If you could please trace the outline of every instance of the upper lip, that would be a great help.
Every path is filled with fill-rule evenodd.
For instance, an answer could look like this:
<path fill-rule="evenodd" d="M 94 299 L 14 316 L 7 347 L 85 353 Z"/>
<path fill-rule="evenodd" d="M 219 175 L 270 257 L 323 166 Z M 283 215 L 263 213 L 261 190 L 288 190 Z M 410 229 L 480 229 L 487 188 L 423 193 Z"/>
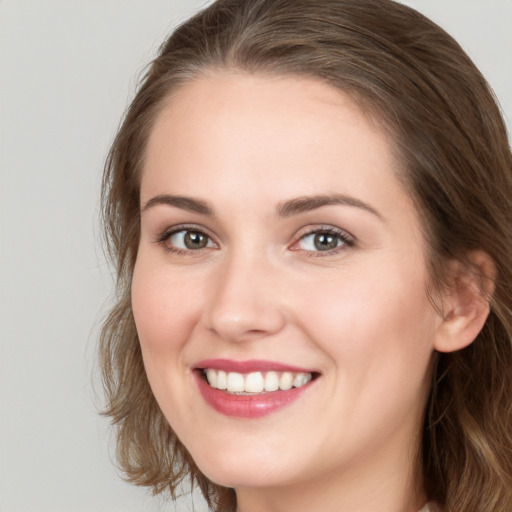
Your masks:
<path fill-rule="evenodd" d="M 219 358 L 214 359 L 206 359 L 201 361 L 194 365 L 196 369 L 213 369 L 222 370 L 227 372 L 248 373 L 260 371 L 261 372 L 271 371 L 282 372 L 307 373 L 313 373 L 313 370 L 267 360 L 248 360 L 242 361 Z"/>

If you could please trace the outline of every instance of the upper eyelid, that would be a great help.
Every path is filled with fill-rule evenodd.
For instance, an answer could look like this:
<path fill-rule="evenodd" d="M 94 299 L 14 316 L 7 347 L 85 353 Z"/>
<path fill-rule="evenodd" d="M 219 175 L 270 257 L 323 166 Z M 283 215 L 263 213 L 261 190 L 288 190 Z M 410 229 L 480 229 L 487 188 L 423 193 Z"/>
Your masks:
<path fill-rule="evenodd" d="M 323 225 L 316 225 L 303 228 L 297 232 L 296 239 L 298 240 L 306 236 L 316 233 L 322 232 L 326 232 L 339 235 L 339 236 L 347 238 L 355 242 L 356 237 L 346 230 L 329 224 L 325 224 Z"/>
<path fill-rule="evenodd" d="M 305 237 L 320 232 L 327 232 L 339 236 L 348 240 L 352 243 L 356 243 L 356 239 L 351 233 L 346 230 L 330 224 L 319 224 L 313 225 L 305 226 L 297 231 L 288 246 L 292 246 L 296 244 Z M 185 223 L 167 227 L 165 230 L 160 231 L 156 238 L 156 242 L 162 242 L 166 240 L 172 235 L 180 232 L 181 231 L 196 231 L 202 233 L 207 236 L 215 245 L 219 245 L 219 242 L 216 236 L 208 229 L 202 225 L 191 223 Z"/>
<path fill-rule="evenodd" d="M 212 236 L 210 230 L 209 230 L 203 226 L 195 224 L 186 223 L 182 224 L 179 224 L 168 227 L 161 231 L 161 235 L 165 235 L 169 236 L 169 235 L 177 233 L 181 231 L 195 231 L 203 233 L 211 237 Z"/>
<path fill-rule="evenodd" d="M 219 247 L 219 245 L 206 229 L 201 226 L 186 224 L 180 224 L 171 226 L 157 233 L 153 240 L 156 245 L 162 248 L 169 253 L 173 253 L 178 256 L 180 255 L 192 257 L 199 257 L 204 254 L 204 250 L 211 250 Z M 209 246 L 193 249 L 180 247 L 170 241 L 171 237 L 181 232 L 188 232 L 197 232 L 206 236 L 214 247 Z"/>
<path fill-rule="evenodd" d="M 179 224 L 172 226 L 170 226 L 158 232 L 155 238 L 155 243 L 162 243 L 169 239 L 173 235 L 178 233 L 182 231 L 186 231 L 199 232 L 207 236 L 214 244 L 218 245 L 218 243 L 215 236 L 211 234 L 211 231 L 200 225 L 186 223 L 184 224 Z"/>
<path fill-rule="evenodd" d="M 297 251 L 302 251 L 306 256 L 325 257 L 340 253 L 339 252 L 356 246 L 356 238 L 347 231 L 332 225 L 321 225 L 314 227 L 312 226 L 304 232 L 297 235 L 292 243 L 288 246 L 290 250 Z M 295 248 L 299 243 L 307 237 L 322 232 L 328 233 L 339 237 L 344 243 L 333 249 L 323 251 L 307 250 L 299 248 Z"/>

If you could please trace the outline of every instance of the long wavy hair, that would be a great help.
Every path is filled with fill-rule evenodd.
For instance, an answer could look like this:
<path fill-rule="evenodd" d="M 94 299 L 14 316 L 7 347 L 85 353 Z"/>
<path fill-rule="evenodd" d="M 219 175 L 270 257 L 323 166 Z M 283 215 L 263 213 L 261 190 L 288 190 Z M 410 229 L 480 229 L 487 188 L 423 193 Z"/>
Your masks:
<path fill-rule="evenodd" d="M 139 183 L 148 138 L 156 116 L 175 91 L 210 70 L 234 70 L 257 74 L 314 77 L 350 95 L 367 112 L 380 120 L 395 140 L 395 150 L 405 171 L 401 177 L 421 215 L 428 248 L 430 284 L 433 290 L 444 285 L 444 262 L 455 259 L 462 261 L 471 250 L 484 250 L 494 261 L 497 272 L 490 314 L 482 331 L 470 346 L 454 353 L 436 353 L 431 391 L 425 414 L 420 461 L 428 498 L 440 504 L 443 510 L 453 512 L 503 512 L 512 510 L 512 158 L 506 129 L 492 91 L 468 56 L 447 32 L 414 10 L 390 0 L 218 0 L 176 29 L 162 45 L 157 57 L 148 67 L 111 148 L 105 167 L 102 194 L 105 237 L 117 274 L 117 301 L 103 324 L 99 351 L 107 404 L 104 413 L 111 417 L 116 431 L 118 462 L 129 482 L 151 487 L 155 493 L 169 491 L 173 497 L 182 482 L 189 480 L 200 487 L 212 510 L 225 512 L 236 509 L 235 491 L 215 485 L 203 476 L 166 421 L 153 396 L 145 374 L 130 302 L 131 279 L 138 248 L 140 224 Z"/>

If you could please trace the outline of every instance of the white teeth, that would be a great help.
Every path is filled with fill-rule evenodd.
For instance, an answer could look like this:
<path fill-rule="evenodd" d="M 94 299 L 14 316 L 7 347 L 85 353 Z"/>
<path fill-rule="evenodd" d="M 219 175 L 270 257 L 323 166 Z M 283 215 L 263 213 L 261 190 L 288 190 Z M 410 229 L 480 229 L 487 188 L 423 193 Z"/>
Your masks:
<path fill-rule="evenodd" d="M 306 384 L 310 379 L 310 375 L 304 373 L 300 373 L 295 376 L 295 377 L 293 381 L 293 387 L 300 387 Z"/>
<path fill-rule="evenodd" d="M 222 390 L 226 390 L 230 393 L 255 393 L 270 392 L 280 390 L 286 391 L 294 387 L 300 387 L 309 382 L 313 378 L 311 373 L 278 372 L 274 371 L 264 372 L 253 372 L 246 374 L 235 372 L 228 372 L 209 368 L 204 370 L 207 380 L 211 387 Z"/>
<path fill-rule="evenodd" d="M 227 389 L 227 375 L 225 371 L 219 370 L 217 373 L 217 385 L 211 387 L 215 387 L 218 389 L 222 390 Z M 215 371 L 217 370 L 212 370 Z"/>
<path fill-rule="evenodd" d="M 288 390 L 292 388 L 294 378 L 291 372 L 283 372 L 280 378 L 279 385 L 279 386 L 281 390 Z"/>
<path fill-rule="evenodd" d="M 229 372 L 227 376 L 227 390 L 230 392 L 242 392 L 245 390 L 244 377 L 242 374 L 234 372 Z"/>
<path fill-rule="evenodd" d="M 206 371 L 206 375 L 208 382 L 209 383 L 211 387 L 217 388 L 217 384 L 218 380 L 217 377 L 217 373 L 215 370 L 211 369 L 207 369 Z"/>
<path fill-rule="evenodd" d="M 264 380 L 261 372 L 255 372 L 248 374 L 245 378 L 245 382 L 244 389 L 246 392 L 259 393 L 263 391 L 264 387 Z"/>
<path fill-rule="evenodd" d="M 264 381 L 264 387 L 265 391 L 269 392 L 278 390 L 279 388 L 279 378 L 277 372 L 271 371 L 266 373 Z"/>

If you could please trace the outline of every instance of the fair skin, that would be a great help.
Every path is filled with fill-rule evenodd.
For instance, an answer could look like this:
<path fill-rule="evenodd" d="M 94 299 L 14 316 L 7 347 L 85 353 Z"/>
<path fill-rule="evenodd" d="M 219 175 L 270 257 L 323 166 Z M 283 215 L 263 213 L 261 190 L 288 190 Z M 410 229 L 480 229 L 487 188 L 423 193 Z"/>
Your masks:
<path fill-rule="evenodd" d="M 348 97 L 319 81 L 303 78 L 272 78 L 219 71 L 199 78 L 180 89 L 159 116 L 150 137 L 141 182 L 141 236 L 132 288 L 133 310 L 149 382 L 162 411 L 202 472 L 214 482 L 236 489 L 239 512 L 304 512 L 312 510 L 354 512 L 416 512 L 426 503 L 416 462 L 434 349 L 452 351 L 472 341 L 479 326 L 454 325 L 456 314 L 440 316 L 426 294 L 426 249 L 418 213 L 396 175 L 398 169 L 386 132 L 366 117 Z M 213 359 L 239 362 L 262 361 L 306 369 L 314 378 L 297 398 L 263 416 L 243 417 L 220 411 L 205 399 L 198 386 L 203 374 L 199 362 Z M 457 312 L 465 311 L 465 303 L 459 302 Z"/>

